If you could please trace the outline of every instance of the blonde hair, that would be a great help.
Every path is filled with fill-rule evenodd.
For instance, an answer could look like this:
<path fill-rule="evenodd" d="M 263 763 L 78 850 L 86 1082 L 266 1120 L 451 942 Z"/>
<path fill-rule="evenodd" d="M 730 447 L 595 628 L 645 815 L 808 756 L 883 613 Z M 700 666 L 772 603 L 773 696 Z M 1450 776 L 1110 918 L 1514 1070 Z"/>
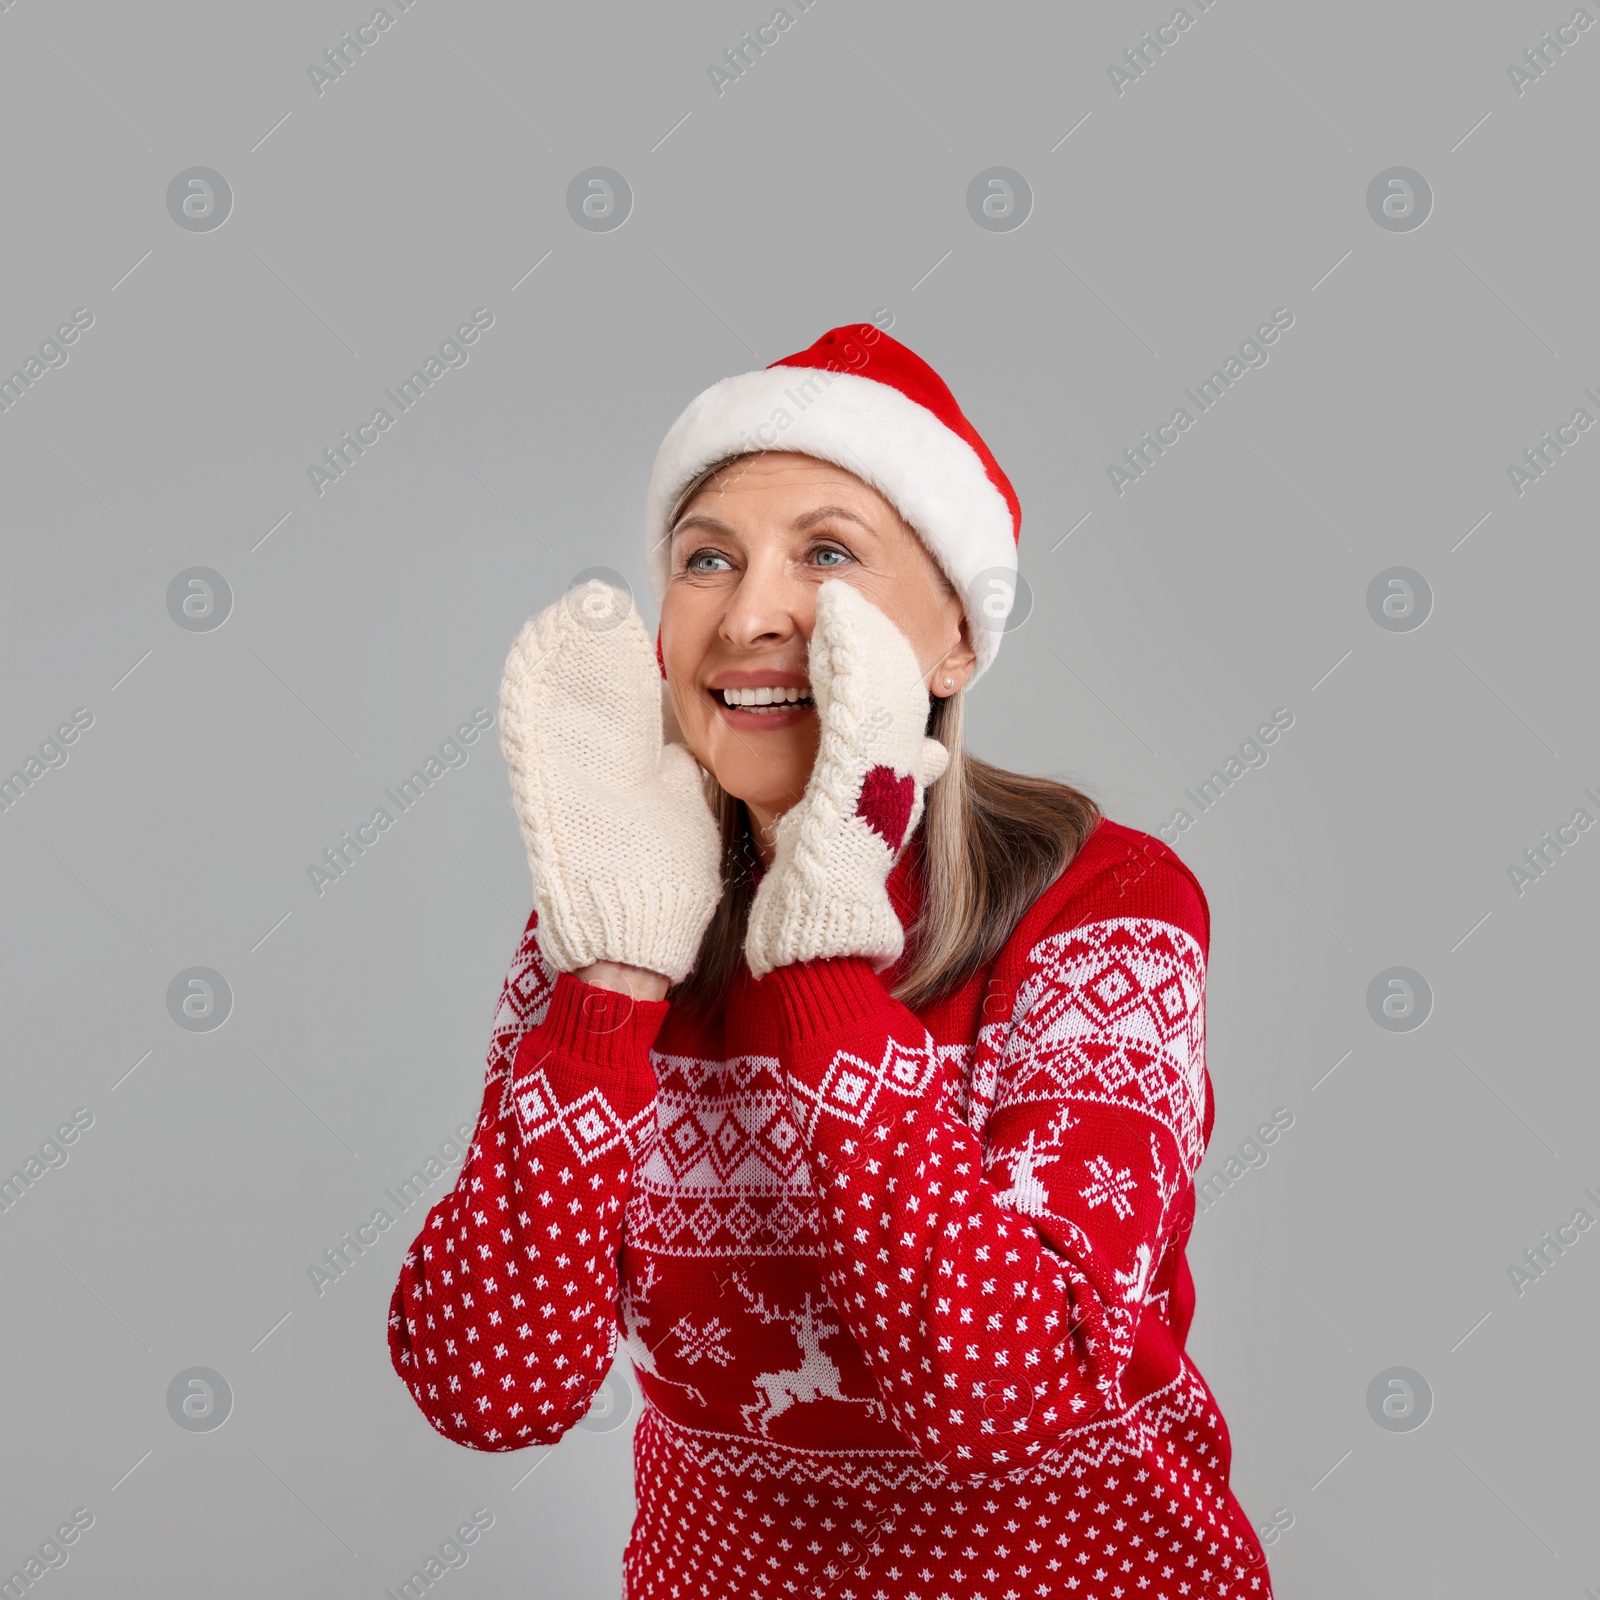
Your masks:
<path fill-rule="evenodd" d="M 922 894 L 919 915 L 907 934 L 909 961 L 890 993 L 911 1008 L 923 1008 L 952 992 L 997 956 L 1026 912 L 1066 868 L 1101 818 L 1101 809 L 1089 795 L 1058 780 L 1015 773 L 978 758 L 963 748 L 963 691 L 933 697 L 927 731 L 952 753 L 945 773 L 927 792 L 925 813 L 920 825 Z M 706 794 L 721 831 L 724 893 L 703 938 L 694 969 L 665 998 L 699 1016 L 721 1007 L 742 955 L 757 860 L 745 805 L 706 773 Z M 663 536 L 675 525 L 691 500 L 725 467 L 756 452 L 744 452 L 704 468 L 678 496 Z M 954 593 L 941 569 L 938 577 Z"/>

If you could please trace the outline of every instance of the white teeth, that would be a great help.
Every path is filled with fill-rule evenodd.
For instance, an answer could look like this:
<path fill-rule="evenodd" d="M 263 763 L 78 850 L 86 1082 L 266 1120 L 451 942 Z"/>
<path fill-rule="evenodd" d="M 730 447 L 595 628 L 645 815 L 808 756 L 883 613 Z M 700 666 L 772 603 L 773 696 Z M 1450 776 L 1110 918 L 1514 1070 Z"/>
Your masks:
<path fill-rule="evenodd" d="M 745 709 L 785 705 L 809 698 L 804 690 L 796 687 L 763 686 L 758 688 L 726 688 L 720 691 L 725 704 Z"/>

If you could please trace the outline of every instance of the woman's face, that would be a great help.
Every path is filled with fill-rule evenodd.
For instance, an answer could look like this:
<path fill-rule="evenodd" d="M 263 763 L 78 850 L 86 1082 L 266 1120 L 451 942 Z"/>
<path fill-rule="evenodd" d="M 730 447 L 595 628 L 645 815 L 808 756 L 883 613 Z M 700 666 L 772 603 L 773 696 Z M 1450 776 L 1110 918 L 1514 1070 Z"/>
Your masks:
<path fill-rule="evenodd" d="M 828 462 L 793 452 L 764 452 L 735 460 L 700 489 L 671 531 L 669 581 L 662 601 L 661 642 L 674 710 L 686 745 L 727 792 L 745 801 L 762 830 L 802 797 L 819 744 L 819 726 L 814 707 L 745 710 L 727 707 L 721 689 L 781 686 L 811 692 L 805 664 L 819 585 L 836 576 L 855 586 L 885 614 L 911 642 L 932 695 L 947 696 L 963 686 L 975 661 L 961 602 L 916 535 L 887 500 L 855 475 Z"/>

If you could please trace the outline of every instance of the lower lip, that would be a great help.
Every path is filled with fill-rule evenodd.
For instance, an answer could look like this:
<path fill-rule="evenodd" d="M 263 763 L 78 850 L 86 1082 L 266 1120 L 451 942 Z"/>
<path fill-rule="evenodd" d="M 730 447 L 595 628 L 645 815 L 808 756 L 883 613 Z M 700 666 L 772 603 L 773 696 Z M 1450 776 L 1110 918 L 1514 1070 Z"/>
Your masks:
<path fill-rule="evenodd" d="M 714 701 L 720 715 L 732 726 L 741 730 L 753 730 L 768 731 L 797 725 L 813 715 L 815 704 L 758 712 L 748 708 L 730 706 L 718 695 L 714 695 Z"/>

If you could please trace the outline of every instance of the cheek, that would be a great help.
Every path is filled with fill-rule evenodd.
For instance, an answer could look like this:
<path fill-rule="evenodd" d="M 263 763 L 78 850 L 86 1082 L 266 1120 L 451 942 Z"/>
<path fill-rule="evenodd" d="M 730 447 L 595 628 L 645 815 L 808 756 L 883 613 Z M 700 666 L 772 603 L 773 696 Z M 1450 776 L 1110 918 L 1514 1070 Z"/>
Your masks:
<path fill-rule="evenodd" d="M 711 709 L 707 697 L 696 687 L 696 678 L 705 658 L 692 639 L 692 629 L 685 626 L 684 619 L 665 609 L 656 642 L 656 662 L 669 712 L 665 730 L 667 738 L 680 738 L 698 758 L 704 759 L 705 734 Z M 675 731 L 670 724 L 675 721 L 678 725 Z"/>
<path fill-rule="evenodd" d="M 868 599 L 887 616 L 911 646 L 920 664 L 947 647 L 944 640 L 958 636 L 962 612 L 960 598 L 936 595 L 913 573 L 856 585 Z"/>
<path fill-rule="evenodd" d="M 657 666 L 663 680 L 677 683 L 693 679 L 704 658 L 706 630 L 694 607 L 682 605 L 680 595 L 669 590 L 663 601 L 655 646 Z"/>

